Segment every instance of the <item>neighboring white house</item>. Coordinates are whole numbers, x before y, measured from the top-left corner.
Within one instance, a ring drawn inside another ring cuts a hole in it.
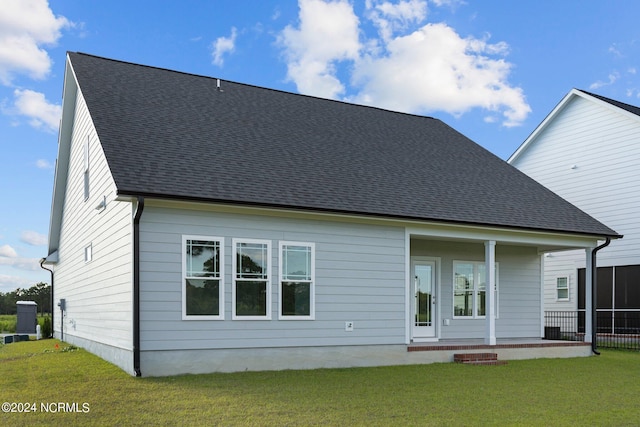
[[[609,318],[601,327],[611,327],[611,331],[624,332],[631,318],[637,318],[640,311],[640,108],[577,89],[572,89],[510,158],[508,162],[592,216],[612,227],[625,237],[598,251],[598,308],[600,319]],[[545,309],[559,311],[583,309],[585,294],[585,259],[583,251],[550,252],[544,259],[545,281]]]
[[[54,298],[60,308],[54,336],[85,348],[138,376],[199,372],[427,363],[427,352],[407,351],[415,343],[474,339],[493,349],[501,339],[539,339],[542,335],[542,253],[576,248],[588,253],[602,238],[619,238],[618,234],[438,120],[295,94],[77,53],[67,54],[62,116],[47,259],[55,274]],[[525,344],[520,344],[512,357],[545,357]]]

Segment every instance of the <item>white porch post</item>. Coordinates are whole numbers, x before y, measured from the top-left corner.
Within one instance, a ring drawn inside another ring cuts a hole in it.
[[[496,345],[495,322],[495,249],[496,241],[485,241],[485,269],[486,273],[485,284],[485,313],[486,317],[485,326],[485,336],[484,340],[486,345]]]
[[[585,295],[585,331],[584,342],[592,342],[592,333],[593,329],[592,320],[592,309],[593,305],[592,296],[592,288],[593,284],[592,277],[592,256],[593,248],[588,248],[585,250],[586,258],[585,283],[585,287],[584,291]]]

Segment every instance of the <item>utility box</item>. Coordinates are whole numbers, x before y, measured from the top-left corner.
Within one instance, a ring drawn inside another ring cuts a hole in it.
[[[17,313],[16,334],[36,334],[37,318],[37,303],[33,301],[17,301]]]

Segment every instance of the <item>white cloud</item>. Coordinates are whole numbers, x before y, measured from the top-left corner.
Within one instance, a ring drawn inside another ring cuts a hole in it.
[[[368,12],[368,18],[376,25],[383,40],[389,40],[396,31],[405,29],[412,23],[417,23],[421,22],[426,18],[427,12],[427,2],[424,0],[403,0],[395,4],[388,1],[383,1],[367,0],[366,5]]]
[[[41,280],[34,279],[30,279],[23,277],[19,276],[15,276],[4,274],[0,274],[0,292],[5,293],[12,292],[19,288],[22,289],[28,289]],[[47,281],[46,279],[43,281]]]
[[[0,257],[0,266],[2,265],[14,267],[14,268],[27,271],[37,271],[41,268],[39,263],[40,259],[34,258],[12,257]]]
[[[619,46],[615,43],[608,48],[608,52],[613,54],[616,57],[620,58],[624,57],[624,56]]]
[[[491,59],[485,54],[505,50],[504,46],[491,45],[482,40],[470,38],[463,39],[450,27],[444,24],[428,24],[408,36],[398,37],[387,43],[387,56],[364,58],[355,75],[356,81],[362,83],[362,89],[355,101],[395,110],[415,112],[443,111],[456,115],[462,114],[472,108],[478,107],[494,112],[501,111],[504,117],[503,125],[512,126],[520,124],[530,111],[521,89],[510,87],[506,81],[512,66],[502,59]]]
[[[440,7],[443,6],[449,6],[454,7],[458,5],[466,4],[466,2],[462,0],[430,0],[433,4]]]
[[[14,104],[15,110],[18,114],[26,116],[30,118],[29,124],[37,129],[41,129],[52,132],[56,132],[58,128],[62,110],[60,105],[49,103],[45,98],[44,94],[27,89],[25,90],[16,89],[14,92],[15,102]]]
[[[44,159],[38,159],[35,164],[37,168],[42,169],[51,169],[54,167],[53,166],[48,160]]]
[[[224,60],[224,55],[228,53],[232,53],[235,49],[235,42],[237,35],[237,29],[234,27],[232,27],[230,37],[219,37],[213,44],[213,64],[222,67]]]
[[[0,83],[10,85],[14,75],[23,73],[35,79],[42,79],[46,77],[50,70],[52,62],[48,54],[41,46],[46,45],[55,45],[61,34],[61,30],[72,27],[73,23],[61,16],[55,17],[49,6],[47,0],[3,0],[0,10]]]
[[[618,72],[614,71],[608,75],[608,81],[605,81],[599,80],[593,83],[588,87],[591,89],[596,89],[600,88],[604,86],[608,86],[613,84],[618,80],[620,76]]]
[[[7,244],[0,246],[0,257],[9,258],[16,258],[19,256],[18,255],[14,248]]]
[[[284,46],[288,70],[288,79],[295,83],[300,93],[331,98],[336,98],[344,93],[345,89],[336,74],[335,61],[354,60],[358,58],[360,49],[359,34],[359,21],[350,3],[344,0],[326,2],[321,0],[299,0],[300,11],[299,15],[300,25],[298,29],[288,26],[283,30],[278,41]]]
[[[443,23],[423,23],[427,15],[427,2],[418,0],[402,0],[398,2],[371,0],[366,1],[366,15],[378,29],[379,36],[360,40],[362,31],[351,4],[345,1],[300,0],[299,28],[285,27],[280,36],[288,68],[288,78],[294,82],[301,93],[330,98],[342,97],[346,100],[398,111],[422,114],[439,111],[460,115],[474,108],[482,108],[493,121],[496,115],[502,115],[502,126],[519,126],[531,111],[521,88],[510,86],[508,79],[513,65],[504,59],[510,48],[506,42],[489,43],[490,36],[462,38],[454,29]],[[339,80],[337,67],[340,62],[349,74],[348,79]],[[437,2],[437,5],[456,5],[460,1]],[[346,82],[351,85],[347,91]]]
[[[47,244],[48,242],[47,236],[34,231],[26,230],[21,233],[20,240],[23,242],[33,246],[42,246]]]

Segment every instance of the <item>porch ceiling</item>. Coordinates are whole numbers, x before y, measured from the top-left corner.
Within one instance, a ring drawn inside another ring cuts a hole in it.
[[[488,241],[495,241],[498,246],[520,246],[535,247],[539,253],[552,252],[578,249],[595,248],[598,244],[598,236],[586,236],[569,234],[541,232],[527,230],[493,229],[489,228],[432,226],[423,228],[408,228],[407,233],[411,240],[445,241],[450,242],[481,243]]]

